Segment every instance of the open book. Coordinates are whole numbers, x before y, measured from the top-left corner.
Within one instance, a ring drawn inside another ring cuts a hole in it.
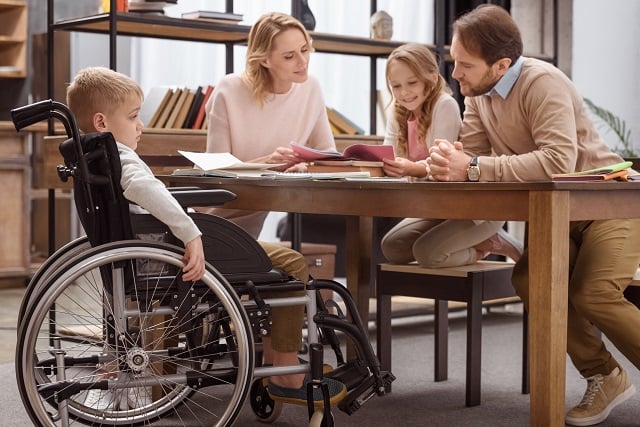
[[[173,172],[173,175],[208,176],[233,177],[261,177],[267,173],[274,172],[268,169],[285,165],[283,164],[243,162],[228,152],[226,153],[191,152],[178,150],[179,153],[195,164],[196,168],[192,169],[178,169]]]
[[[629,172],[628,169],[632,167],[632,162],[627,161],[583,171],[563,174],[552,174],[552,181],[603,181],[616,179],[621,180],[625,180]]]
[[[303,159],[308,162],[326,159],[339,160],[355,160],[379,162],[386,158],[395,159],[395,152],[393,146],[387,145],[354,144],[347,147],[343,153],[336,151],[326,151],[318,150],[295,143],[291,141],[291,148]]]

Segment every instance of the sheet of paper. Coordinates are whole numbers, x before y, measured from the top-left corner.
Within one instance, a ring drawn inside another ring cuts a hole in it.
[[[191,161],[199,168],[205,171],[218,169],[231,170],[246,170],[267,169],[282,166],[285,164],[276,164],[243,162],[228,152],[224,153],[192,152],[178,150],[179,153]]]

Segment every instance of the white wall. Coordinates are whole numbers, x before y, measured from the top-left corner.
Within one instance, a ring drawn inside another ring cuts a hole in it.
[[[634,0],[578,0],[573,2],[574,19],[573,26],[573,55],[572,78],[582,95],[592,100],[596,105],[605,108],[626,121],[627,126],[631,128],[631,136],[637,151],[640,151],[640,79],[637,74],[640,64],[640,26],[638,22],[640,15],[640,1]],[[610,146],[615,146],[616,138],[614,133],[602,130],[601,134]]]
[[[131,74],[141,85],[146,94],[151,87],[161,85],[186,85],[192,87],[217,82],[225,73],[224,47],[216,44],[144,39],[133,39]],[[326,103],[342,112],[364,129],[369,129],[369,57],[357,56],[316,53],[311,57],[310,72],[319,78],[322,85]],[[310,0],[309,5],[316,19],[315,31],[362,37],[369,37],[370,0]],[[406,0],[400,1],[378,0],[378,9],[388,11],[394,19],[394,40],[433,43],[433,0]],[[234,12],[244,15],[243,25],[252,25],[262,14],[272,11],[291,13],[291,0],[270,0],[266,1],[234,0]],[[181,0],[177,5],[167,7],[164,12],[169,16],[178,17],[184,12],[202,9],[224,11],[224,0]],[[246,48],[237,45],[234,49],[234,70],[243,71]],[[384,60],[378,62],[378,76],[383,74]],[[377,88],[385,88],[384,79],[378,78]]]

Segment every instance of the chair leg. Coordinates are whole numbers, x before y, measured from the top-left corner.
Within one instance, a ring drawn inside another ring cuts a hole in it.
[[[448,317],[448,301],[436,299],[434,309],[434,381],[438,382],[447,380],[448,376],[448,330],[449,326]]]
[[[391,349],[392,345],[391,338],[391,295],[378,295],[376,299],[377,311],[377,326],[376,330],[377,340],[377,354],[383,371],[391,371]],[[391,392],[391,385],[386,386],[386,392]]]
[[[474,294],[467,305],[467,340],[466,357],[467,361],[466,372],[466,407],[481,405],[480,404],[481,363],[482,300],[480,296]]]
[[[523,312],[523,323],[522,360],[522,394],[529,394],[530,390],[530,381],[529,358],[529,333],[528,314],[525,309]]]

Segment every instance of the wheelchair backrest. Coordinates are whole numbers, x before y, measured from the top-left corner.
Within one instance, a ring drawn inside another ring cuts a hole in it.
[[[72,138],[61,143],[59,149],[64,159],[66,167],[73,171],[74,198],[79,218],[92,246],[120,240],[132,239],[133,235],[129,215],[129,202],[124,198],[122,188],[120,184],[121,174],[121,165],[118,150],[113,136],[110,132],[84,134],[79,137],[85,162],[79,162],[76,146],[77,142]],[[82,172],[83,163],[87,165],[88,171]]]

